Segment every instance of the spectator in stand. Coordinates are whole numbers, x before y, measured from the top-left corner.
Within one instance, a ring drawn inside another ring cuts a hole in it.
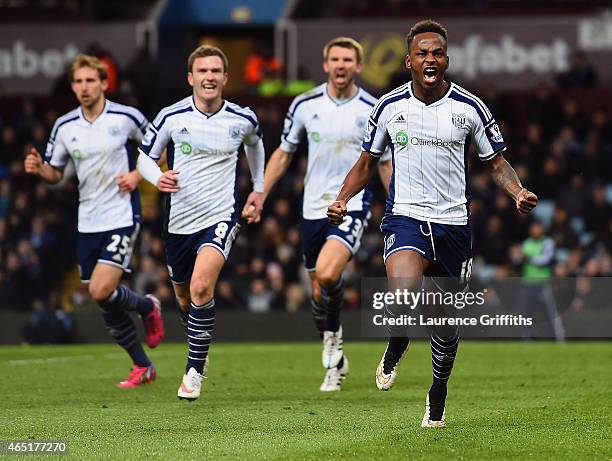
[[[581,50],[575,50],[572,55],[570,67],[567,71],[560,73],[557,77],[557,84],[563,89],[592,89],[597,86],[599,79],[596,71],[594,67],[589,61],[585,52]]]

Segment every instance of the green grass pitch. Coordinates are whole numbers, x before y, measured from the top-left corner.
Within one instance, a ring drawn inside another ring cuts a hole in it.
[[[115,345],[95,345],[0,348],[0,382],[3,396],[0,408],[0,439],[68,440],[70,453],[62,459],[208,459],[273,460],[382,459],[386,460],[453,459],[544,459],[612,459],[611,427],[612,401],[612,342],[567,343],[473,342],[461,342],[447,401],[448,427],[440,430],[420,429],[426,391],[430,383],[430,359],[428,343],[415,342],[404,359],[396,386],[387,393],[375,388],[373,374],[384,347],[383,343],[349,343],[344,346],[352,369],[340,393],[323,394],[317,390],[325,372],[320,366],[320,345],[315,343],[275,344],[212,344],[210,368],[201,399],[192,403],[177,400],[176,393],[184,367],[186,345],[164,344],[150,353],[159,373],[157,382],[139,389],[119,390],[113,385],[128,373],[129,363],[123,352]]]

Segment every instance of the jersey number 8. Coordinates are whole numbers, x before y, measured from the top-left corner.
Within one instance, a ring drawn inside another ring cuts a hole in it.
[[[220,222],[217,226],[215,230],[215,233],[216,237],[212,239],[212,240],[220,245],[223,243],[223,239],[226,235],[229,227],[227,223],[223,222]]]

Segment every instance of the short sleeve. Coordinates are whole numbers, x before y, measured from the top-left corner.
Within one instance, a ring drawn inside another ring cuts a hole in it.
[[[477,149],[480,160],[485,161],[492,159],[498,153],[507,149],[501,132],[498,125],[487,107],[478,99],[479,107],[474,107],[474,120],[472,132],[473,141]]]
[[[54,167],[61,168],[65,167],[70,157],[69,152],[64,143],[61,134],[61,126],[58,119],[55,123],[48,141],[44,157],[44,161]]]
[[[252,146],[256,145],[263,137],[262,131],[257,118],[256,114],[251,110],[247,109],[249,124],[249,128],[248,128],[243,141],[245,145]]]
[[[153,159],[157,161],[160,158],[163,151],[171,139],[168,122],[162,111],[148,127],[140,145],[139,150]]]
[[[368,152],[374,156],[379,157],[384,153],[388,146],[389,140],[386,128],[389,115],[388,104],[382,108],[377,106],[373,109],[368,121],[362,145],[362,149]]]
[[[285,117],[283,131],[281,138],[281,144],[280,146],[284,151],[292,153],[296,151],[298,146],[303,138],[305,132],[304,113],[303,105],[300,106],[300,102],[299,98],[295,98],[289,108]]]
[[[384,162],[385,161],[389,161],[392,159],[391,150],[389,147],[387,147],[382,155],[381,154],[380,161]]]
[[[130,139],[139,144],[141,143],[148,129],[149,123],[145,116],[137,109],[133,108],[134,116],[130,118],[132,124],[129,134],[129,139]]]

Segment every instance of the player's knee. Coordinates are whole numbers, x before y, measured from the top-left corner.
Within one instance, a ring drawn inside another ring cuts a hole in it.
[[[337,284],[340,277],[333,269],[321,268],[321,270],[317,269],[317,280],[320,285],[325,288],[329,288],[333,287]]]
[[[203,278],[192,278],[190,286],[191,301],[197,304],[202,304],[207,302],[213,297],[214,291],[214,287],[210,280]]]
[[[108,299],[111,295],[114,290],[114,287],[106,284],[100,283],[90,283],[88,290],[91,297],[95,302],[102,302]]]

